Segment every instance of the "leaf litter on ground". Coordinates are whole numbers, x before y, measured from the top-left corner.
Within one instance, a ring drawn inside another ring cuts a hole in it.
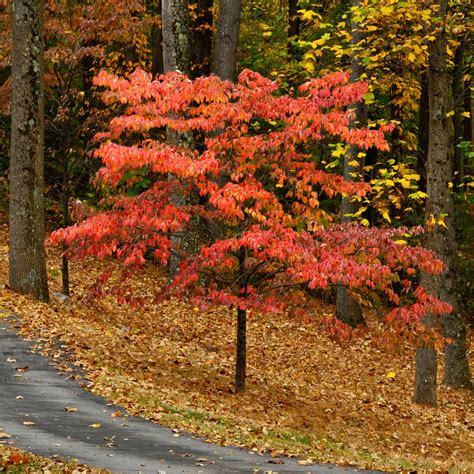
[[[233,392],[235,316],[226,309],[213,309],[203,313],[191,305],[175,300],[153,305],[154,292],[164,277],[151,266],[133,281],[135,291],[146,300],[144,307],[136,309],[118,305],[112,297],[90,301],[88,289],[108,263],[90,260],[71,264],[71,301],[68,305],[54,300],[48,305],[6,290],[0,300],[1,309],[23,315],[22,333],[40,343],[43,352],[60,360],[63,352],[71,354],[75,364],[86,372],[92,390],[123,406],[128,412],[175,428],[190,430],[220,444],[234,444],[259,452],[268,451],[275,455],[301,456],[305,460],[388,470],[417,469],[448,470],[474,472],[474,416],[472,392],[440,386],[438,408],[429,408],[414,404],[411,399],[415,368],[413,348],[403,343],[397,353],[388,353],[372,342],[383,329],[375,315],[368,311],[367,320],[372,331],[363,338],[343,344],[331,340],[322,330],[321,317],[334,314],[334,307],[322,301],[313,318],[304,322],[290,315],[251,315],[248,327],[248,391],[237,397]],[[48,261],[52,291],[60,291],[60,254],[51,251]],[[7,228],[0,228],[0,274],[3,281],[7,280]],[[473,340],[469,333],[469,357],[473,360]],[[440,356],[440,376],[444,362]]]

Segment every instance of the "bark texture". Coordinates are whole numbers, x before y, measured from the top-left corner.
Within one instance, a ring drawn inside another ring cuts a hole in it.
[[[237,327],[236,350],[236,359],[235,382],[235,389],[236,393],[241,393],[245,391],[246,373],[246,345],[247,319],[246,310],[238,309],[237,312]]]
[[[163,57],[164,71],[167,72],[177,70],[186,74],[190,74],[191,68],[191,48],[189,31],[190,25],[189,4],[189,0],[162,0],[162,15]]]
[[[189,5],[191,0],[162,0],[162,26],[163,56],[164,72],[177,71],[191,76],[192,58],[191,36],[190,29],[191,23]],[[183,235],[176,234],[172,236],[172,241],[178,249],[186,251],[196,248],[196,236],[191,231]],[[193,136],[190,132],[185,134],[175,132],[167,129],[167,141],[172,145],[184,147],[191,147],[193,143]],[[169,278],[171,279],[175,277],[178,271],[180,259],[178,255],[171,255],[169,267]],[[174,204],[181,206],[187,203],[185,196],[177,193],[172,196]],[[172,180],[176,178],[170,174],[169,179]]]
[[[460,311],[458,298],[455,287],[456,241],[454,222],[454,204],[452,192],[449,185],[453,177],[452,161],[451,157],[453,137],[452,126],[449,116],[453,106],[446,53],[447,43],[445,24],[447,13],[447,0],[439,0],[434,2],[440,6],[439,14],[441,21],[435,33],[435,40],[429,43],[428,81],[429,97],[429,139],[427,165],[427,189],[426,212],[427,232],[425,238],[425,246],[436,253],[443,261],[446,267],[441,275],[422,275],[421,284],[428,292],[450,303],[454,309],[452,314],[443,316],[442,321],[444,336],[451,338],[453,342],[445,345],[445,370],[444,383],[454,387],[467,387],[471,385],[471,378],[466,351],[466,331],[464,319]],[[417,348],[417,360],[414,402],[434,405],[436,401],[436,353],[433,347]],[[432,326],[434,322],[432,317],[428,316],[425,321],[426,326]],[[437,223],[440,218],[444,220],[445,226],[433,222],[433,218]]]
[[[360,305],[351,294],[349,290],[340,284],[337,288],[336,303],[336,315],[339,320],[353,327],[366,324],[365,323]],[[353,181],[360,178],[361,170],[364,165],[363,160],[358,157],[359,149],[352,145],[346,158],[345,156],[343,174],[345,179],[349,181]],[[351,221],[349,214],[353,214],[357,208],[357,204],[346,197],[342,199],[341,212],[341,222],[346,223]],[[351,125],[360,127],[367,124],[367,106],[363,103],[359,103],[356,107],[354,118]],[[356,51],[354,52],[351,67],[351,81],[355,82],[359,80],[364,71],[363,67],[358,60]],[[362,40],[362,36],[358,23],[352,22],[352,36],[351,40],[352,46],[356,46]],[[359,6],[361,0],[353,0],[352,4],[355,7]],[[360,165],[356,167],[349,164],[355,160]]]
[[[418,173],[420,176],[419,186],[422,191],[426,191],[426,163],[428,155],[429,129],[429,96],[427,71],[423,71],[420,78],[421,92],[419,104],[418,127],[418,135],[417,139],[418,145],[417,168]]]
[[[463,141],[463,119],[462,115],[464,102],[464,82],[463,78],[464,72],[464,42],[461,41],[455,52],[453,74],[452,84],[453,104],[454,115],[453,118],[454,144],[454,160],[455,182],[458,189],[462,191],[462,187],[464,175],[464,151],[456,145]]]
[[[436,379],[437,375],[437,357],[435,349],[431,347],[419,347],[416,352],[416,381],[414,399],[416,403],[429,405],[430,406],[437,406],[437,401]]]
[[[43,195],[44,179],[44,48],[43,0],[14,0],[13,5],[12,95],[12,109],[10,171],[9,232],[9,285],[15,291],[30,294],[44,301],[49,299],[45,258],[44,239],[44,199]]]
[[[219,14],[217,26],[217,31],[215,48],[214,67],[214,73],[222,79],[235,82],[236,78],[237,49],[239,36],[241,15],[241,0],[221,0],[219,7]]]

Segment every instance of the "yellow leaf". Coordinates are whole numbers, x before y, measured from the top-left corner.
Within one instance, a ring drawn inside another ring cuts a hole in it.
[[[405,240],[401,239],[394,241],[395,244],[401,245],[405,245],[408,243]]]
[[[89,427],[94,428],[101,428],[102,424],[101,426],[101,423],[93,423],[95,424],[90,424]]]
[[[388,210],[387,209],[383,209],[381,212],[382,215],[384,219],[388,221],[390,224],[391,222],[391,221]]]
[[[303,65],[303,66],[307,71],[311,73],[314,72],[315,68],[313,63],[310,61],[305,61]]]
[[[386,375],[387,378],[394,378],[396,375],[396,373],[394,372],[388,372]]]

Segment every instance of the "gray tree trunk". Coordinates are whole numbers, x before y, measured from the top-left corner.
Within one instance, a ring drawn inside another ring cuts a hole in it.
[[[336,302],[336,315],[339,320],[353,327],[365,324],[361,308],[357,300],[353,297],[348,289],[340,285],[337,287]],[[343,175],[346,180],[353,181],[360,178],[364,161],[358,157],[359,150],[356,146],[352,145],[344,161]],[[349,214],[353,214],[357,208],[356,203],[351,202],[350,198],[346,197],[342,199],[341,212],[341,222],[346,223],[351,221]],[[363,126],[367,124],[367,106],[363,103],[359,103],[356,107],[354,120],[351,125],[359,127]],[[358,81],[364,72],[364,68],[359,61],[357,55],[357,51],[354,50],[351,67],[351,81],[354,82]],[[362,36],[358,23],[352,22],[352,33],[351,42],[353,47],[360,43]],[[352,4],[355,7],[359,6],[361,0],[353,0]],[[358,167],[353,166],[349,163],[355,161],[359,163]]]
[[[214,73],[222,79],[235,82],[236,78],[237,49],[239,36],[241,15],[241,0],[220,0],[219,15],[217,25],[217,30],[214,63]]]
[[[9,238],[9,285],[13,290],[32,295],[44,301],[49,301],[44,243],[45,234],[44,225],[44,199],[43,195],[44,179],[44,26],[43,21],[44,5],[42,0],[14,0],[13,5],[12,95],[11,150],[10,165]]]
[[[453,106],[450,79],[446,59],[447,38],[444,25],[447,15],[447,0],[436,0],[440,8],[438,15],[444,23],[435,31],[436,39],[429,44],[428,84],[429,90],[429,139],[427,165],[427,181],[426,222],[444,217],[445,226],[435,225],[433,229],[428,225],[425,240],[425,246],[436,253],[443,261],[446,267],[441,275],[422,275],[421,284],[427,292],[451,304],[454,309],[453,313],[442,317],[444,336],[452,339],[452,344],[445,344],[445,370],[444,383],[454,387],[466,387],[471,385],[471,376],[467,359],[465,323],[459,309],[459,303],[455,288],[456,243],[454,223],[454,204],[452,192],[448,185],[453,180],[452,158],[452,146],[453,142],[452,125],[449,116]],[[414,402],[436,405],[436,352],[432,346],[417,348]],[[434,325],[433,317],[429,314],[424,323],[429,326]]]
[[[163,56],[164,72],[175,71],[177,70],[189,75],[191,71],[191,50],[189,30],[190,25],[189,4],[190,0],[162,0],[162,26]]]
[[[164,72],[177,71],[191,76],[192,58],[192,51],[190,37],[190,24],[189,0],[162,0],[162,32]],[[193,137],[191,133],[178,133],[168,129],[167,132],[167,141],[171,144],[183,147],[192,147]],[[192,248],[194,244],[192,236],[174,235],[171,239],[175,247],[187,251]],[[170,259],[169,268],[169,278],[171,279],[175,277],[178,271],[180,259],[177,255],[172,255]],[[185,197],[176,193],[172,197],[173,203],[177,206],[182,206],[186,204]],[[175,179],[171,175],[169,179]]]

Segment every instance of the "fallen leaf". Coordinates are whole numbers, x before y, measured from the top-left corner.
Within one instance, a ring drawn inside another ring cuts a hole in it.
[[[36,423],[32,421],[23,421],[22,424],[26,426],[31,426],[36,425]]]
[[[101,423],[93,423],[95,424],[90,424],[89,427],[94,428],[101,428],[102,424],[101,426]]]
[[[29,457],[20,453],[12,453],[8,459],[8,463],[14,464],[16,465],[23,464],[27,464],[29,461]]]
[[[64,411],[71,413],[75,412],[79,412],[79,409],[74,407],[66,407],[65,406]]]

